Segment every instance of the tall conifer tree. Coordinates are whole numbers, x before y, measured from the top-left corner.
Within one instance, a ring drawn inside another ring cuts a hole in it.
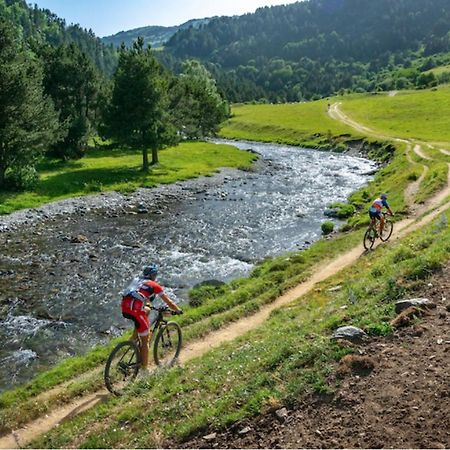
[[[139,38],[131,49],[121,48],[118,67],[114,77],[114,84],[111,103],[105,117],[105,135],[131,147],[143,149],[143,171],[149,171],[148,149],[152,152],[152,165],[159,163],[158,150],[175,142],[176,134],[168,113],[168,101],[167,88],[168,80],[150,48],[144,48],[144,40]]]
[[[16,30],[5,21],[0,20],[0,188],[5,188],[8,183],[6,178],[10,173],[16,180],[29,169],[33,169],[39,156],[58,137],[58,118],[51,101],[43,95],[42,78],[43,80],[42,69],[39,63],[23,48],[19,41]]]

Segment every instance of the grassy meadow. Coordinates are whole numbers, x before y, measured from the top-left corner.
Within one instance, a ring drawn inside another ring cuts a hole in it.
[[[117,191],[126,192],[133,191],[140,187],[151,187],[161,184],[167,184],[189,179],[204,175],[208,176],[214,174],[222,167],[239,168],[249,167],[256,158],[254,154],[239,150],[234,147],[226,145],[218,145],[206,142],[186,142],[174,147],[168,148],[159,152],[160,164],[151,169],[147,175],[141,171],[142,161],[142,153],[138,151],[115,149],[104,147],[90,150],[84,158],[74,161],[62,161],[45,159],[38,167],[40,179],[36,187],[31,192],[0,192],[0,214],[6,214],[19,209],[35,207],[57,200],[92,194],[103,191]]]
[[[347,126],[328,117],[327,112],[328,104],[331,100],[321,100],[314,102],[270,105],[266,104],[258,105],[235,105],[232,109],[232,117],[223,126],[220,132],[221,137],[233,139],[241,139],[301,146],[315,148],[332,148],[331,141],[335,141],[334,147],[339,147],[340,143],[339,137],[355,139],[363,137]]]
[[[231,119],[225,123],[220,135],[225,138],[275,142],[309,147],[341,150],[353,141],[367,140],[368,144],[381,149],[368,152],[371,157],[383,160],[387,149],[386,142],[382,142],[375,136],[365,136],[353,128],[331,118],[327,114],[328,104],[339,102],[342,111],[357,122],[370,128],[379,134],[431,143],[435,148],[422,146],[422,150],[430,160],[425,160],[411,152],[412,159],[419,164],[411,165],[406,158],[406,143],[391,141],[390,163],[378,173],[374,183],[351,196],[350,202],[361,210],[379,191],[387,191],[395,211],[401,213],[407,210],[404,195],[405,189],[412,181],[420,176],[422,169],[420,164],[426,164],[429,168],[428,174],[421,184],[415,198],[416,202],[423,202],[446,185],[450,157],[440,152],[439,148],[450,149],[450,85],[428,90],[414,91],[400,91],[394,96],[383,94],[356,94],[341,96],[315,102],[277,105],[235,105],[232,110],[233,114]],[[366,224],[365,215],[355,217],[349,220],[351,225]]]
[[[434,73],[435,76],[438,76],[443,74],[444,73],[450,73],[450,63],[449,65],[439,66],[429,70],[427,73],[429,72]]]
[[[340,107],[342,111],[356,121],[371,128],[375,132],[399,138],[406,138],[414,142],[422,143],[421,153],[427,158],[425,159],[411,152],[412,159],[419,164],[426,165],[429,169],[415,198],[415,202],[423,202],[447,185],[450,156],[443,153],[438,149],[450,149],[450,86],[446,85],[429,90],[419,91],[402,91],[393,96],[384,95],[360,96],[352,96],[347,100],[343,101]],[[413,180],[411,169],[396,170],[400,179],[406,175],[408,180]],[[416,176],[420,175],[420,170],[416,167]]]
[[[444,85],[430,90],[414,91],[399,91],[394,97],[383,94],[375,95],[358,95],[343,99],[341,109],[353,119],[358,122],[368,126],[375,131],[391,136],[445,145],[450,145],[450,85]]]

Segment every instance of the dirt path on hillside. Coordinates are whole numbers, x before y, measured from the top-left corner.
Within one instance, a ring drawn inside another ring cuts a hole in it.
[[[339,102],[331,105],[328,113],[330,117],[347,125],[353,128],[363,134],[369,134],[375,137],[386,140],[393,140],[399,142],[409,143],[410,141],[403,139],[385,135],[377,132],[370,128],[357,122],[349,117],[338,108],[342,104]]]
[[[184,363],[203,354],[225,342],[230,341],[252,329],[256,328],[266,321],[271,312],[286,305],[307,293],[318,283],[334,275],[355,262],[365,253],[362,244],[331,261],[319,265],[314,271],[312,277],[286,293],[271,304],[264,307],[253,316],[244,318],[225,327],[209,334],[200,340],[189,344],[182,350],[180,362]],[[101,390],[57,408],[51,413],[27,424],[20,429],[0,438],[0,448],[17,448],[26,445],[34,439],[50,430],[63,421],[69,419],[101,402],[108,398],[107,390]],[[429,223],[450,207],[450,202],[443,203],[450,195],[450,163],[449,165],[449,181],[446,188],[422,205],[417,207],[413,217],[404,220],[395,224],[393,240],[397,240]],[[331,109],[335,107],[334,111],[339,112],[335,103]],[[423,215],[419,220],[415,220]]]
[[[410,211],[414,210],[416,205],[414,203],[415,197],[419,189],[421,184],[425,178],[429,170],[429,167],[425,165],[421,165],[422,169],[422,173],[418,179],[409,184],[405,191],[405,201],[407,206]],[[409,163],[414,166],[419,164],[412,159],[411,154],[411,144],[407,144],[406,157]]]
[[[425,154],[422,148],[419,144],[416,144],[414,147],[414,152],[421,158],[425,160],[432,161],[433,159]]]
[[[372,338],[368,344],[357,348],[357,354],[370,357],[374,364],[374,370],[368,373],[361,371],[346,372],[338,379],[334,373],[328,380],[335,389],[334,395],[324,396],[311,394],[299,400],[297,405],[284,411],[284,415],[279,417],[274,411],[249,420],[237,423],[228,429],[216,430],[205,430],[198,436],[181,444],[182,448],[450,448],[450,289],[450,280],[447,275],[450,270],[450,263],[441,272],[435,275],[417,295],[429,299],[438,305],[436,310],[430,312],[420,324],[415,323],[385,338]],[[215,431],[214,438],[203,438]]]

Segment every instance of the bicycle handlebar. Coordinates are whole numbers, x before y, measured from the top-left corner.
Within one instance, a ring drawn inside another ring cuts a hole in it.
[[[168,306],[156,307],[152,306],[149,304],[146,305],[151,309],[151,310],[163,313],[169,313],[172,315],[177,315],[183,313],[171,310]]]

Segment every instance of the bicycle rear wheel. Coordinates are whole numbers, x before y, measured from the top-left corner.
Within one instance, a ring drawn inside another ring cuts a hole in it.
[[[181,349],[182,341],[182,335],[180,326],[174,322],[170,322],[165,325],[161,326],[155,338],[153,349],[154,358],[156,365],[170,367],[174,364],[178,357]]]
[[[387,220],[386,220],[383,228],[383,232],[380,235],[380,239],[384,242],[385,242],[391,237],[393,230],[393,224],[391,221]]]
[[[373,246],[377,236],[376,237],[376,232],[374,228],[370,227],[365,233],[363,241],[364,247],[366,250],[370,250]]]
[[[118,396],[123,395],[127,387],[133,382],[137,375],[140,367],[141,361],[139,346],[133,341],[126,341],[118,344],[113,350],[109,356],[105,367],[104,378],[107,389],[112,393]]]

